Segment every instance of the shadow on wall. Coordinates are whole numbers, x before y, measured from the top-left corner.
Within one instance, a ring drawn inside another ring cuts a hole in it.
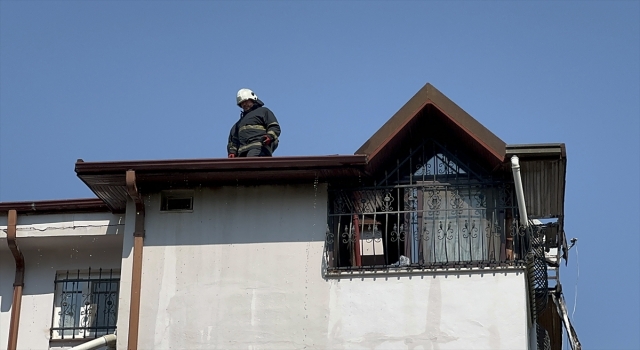
[[[13,295],[13,283],[15,279],[15,263],[13,259],[13,256],[7,247],[6,240],[0,240],[0,244],[4,244],[4,247],[0,248],[0,312],[4,313],[10,311]]]
[[[170,211],[160,209],[161,197],[172,191],[145,196],[145,246],[160,246],[226,244],[268,243],[281,242],[320,242],[325,240],[327,220],[327,193],[325,184],[312,184],[273,186],[201,188],[185,192],[193,198],[193,209]]]
[[[23,290],[23,296],[53,294],[56,272],[69,270],[74,271],[92,269],[120,269],[123,234],[104,236],[78,236],[56,237],[55,244],[49,244],[53,237],[24,237],[19,239],[18,243],[25,260],[25,278]],[[0,248],[0,312],[8,312],[11,308],[13,293],[13,283],[15,279],[15,262],[11,253],[6,246],[6,241],[1,241],[5,248]]]

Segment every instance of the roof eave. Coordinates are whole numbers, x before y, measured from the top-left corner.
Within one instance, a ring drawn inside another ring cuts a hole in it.
[[[456,104],[430,84],[427,83],[371,137],[354,153],[369,155],[370,162],[374,165],[381,162],[375,160],[395,137],[430,104],[482,148],[488,156],[487,161],[494,167],[499,166],[505,157],[506,149],[506,143],[499,138]]]
[[[86,198],[82,199],[68,199],[50,200],[30,201],[0,202],[0,213],[5,213],[11,210],[16,210],[18,214],[48,214],[74,212],[108,212],[109,209],[105,203],[99,198]]]
[[[155,160],[112,162],[85,162],[79,159],[75,168],[78,177],[115,212],[123,212],[126,208],[127,195],[125,185],[125,174],[129,169],[137,172],[137,184],[142,192],[154,192],[162,189],[207,186],[271,184],[296,183],[310,181],[329,181],[339,179],[352,179],[366,174],[364,170],[367,163],[367,155],[334,155],[330,156],[248,158],[229,159],[225,158],[170,160]]]

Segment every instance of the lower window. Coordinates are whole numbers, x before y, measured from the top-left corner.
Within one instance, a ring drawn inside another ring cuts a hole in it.
[[[56,274],[55,285],[55,294],[51,332],[51,339],[64,339],[93,338],[112,333],[116,330],[118,303],[118,296],[120,276],[119,271],[111,270],[90,270],[61,271]]]

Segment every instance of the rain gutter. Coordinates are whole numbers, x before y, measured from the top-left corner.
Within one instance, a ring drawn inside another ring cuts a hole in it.
[[[15,209],[8,210],[7,241],[8,246],[14,256],[16,268],[14,284],[13,298],[12,303],[10,319],[7,350],[16,350],[17,346],[18,330],[19,326],[21,305],[24,283],[25,265],[24,257],[18,246],[16,234],[17,220],[17,213]]]
[[[517,155],[513,155],[511,158],[512,169],[515,185],[516,194],[520,216],[520,224],[526,228],[529,226],[527,213],[523,187],[522,182],[520,170],[519,159]]]
[[[133,170],[148,173],[167,171],[173,172],[223,171],[273,170],[280,171],[285,170],[339,168],[347,166],[353,166],[357,167],[367,165],[367,155],[333,155],[328,156],[282,157],[259,157],[237,158],[230,159],[226,158],[200,159],[156,160],[130,161],[86,162],[79,159],[75,166],[76,174],[81,175],[117,173],[122,171]]]
[[[144,203],[136,185],[136,175],[134,170],[126,170],[126,186],[129,197],[134,201],[136,213],[135,219],[133,256],[130,306],[129,323],[128,344],[127,348],[130,350],[136,350],[138,346],[139,323],[140,313],[141,282],[142,274],[142,263],[143,247],[145,231],[144,225],[145,213]]]

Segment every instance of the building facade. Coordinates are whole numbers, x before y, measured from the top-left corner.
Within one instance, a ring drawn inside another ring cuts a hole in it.
[[[343,349],[531,349],[562,348],[563,319],[558,266],[567,249],[564,234],[564,183],[566,156],[563,144],[507,145],[428,83],[352,156],[329,156],[106,162],[76,162],[77,176],[97,195],[96,199],[0,203],[0,342],[10,349],[64,349],[115,332],[117,349],[289,349],[312,348]]]

